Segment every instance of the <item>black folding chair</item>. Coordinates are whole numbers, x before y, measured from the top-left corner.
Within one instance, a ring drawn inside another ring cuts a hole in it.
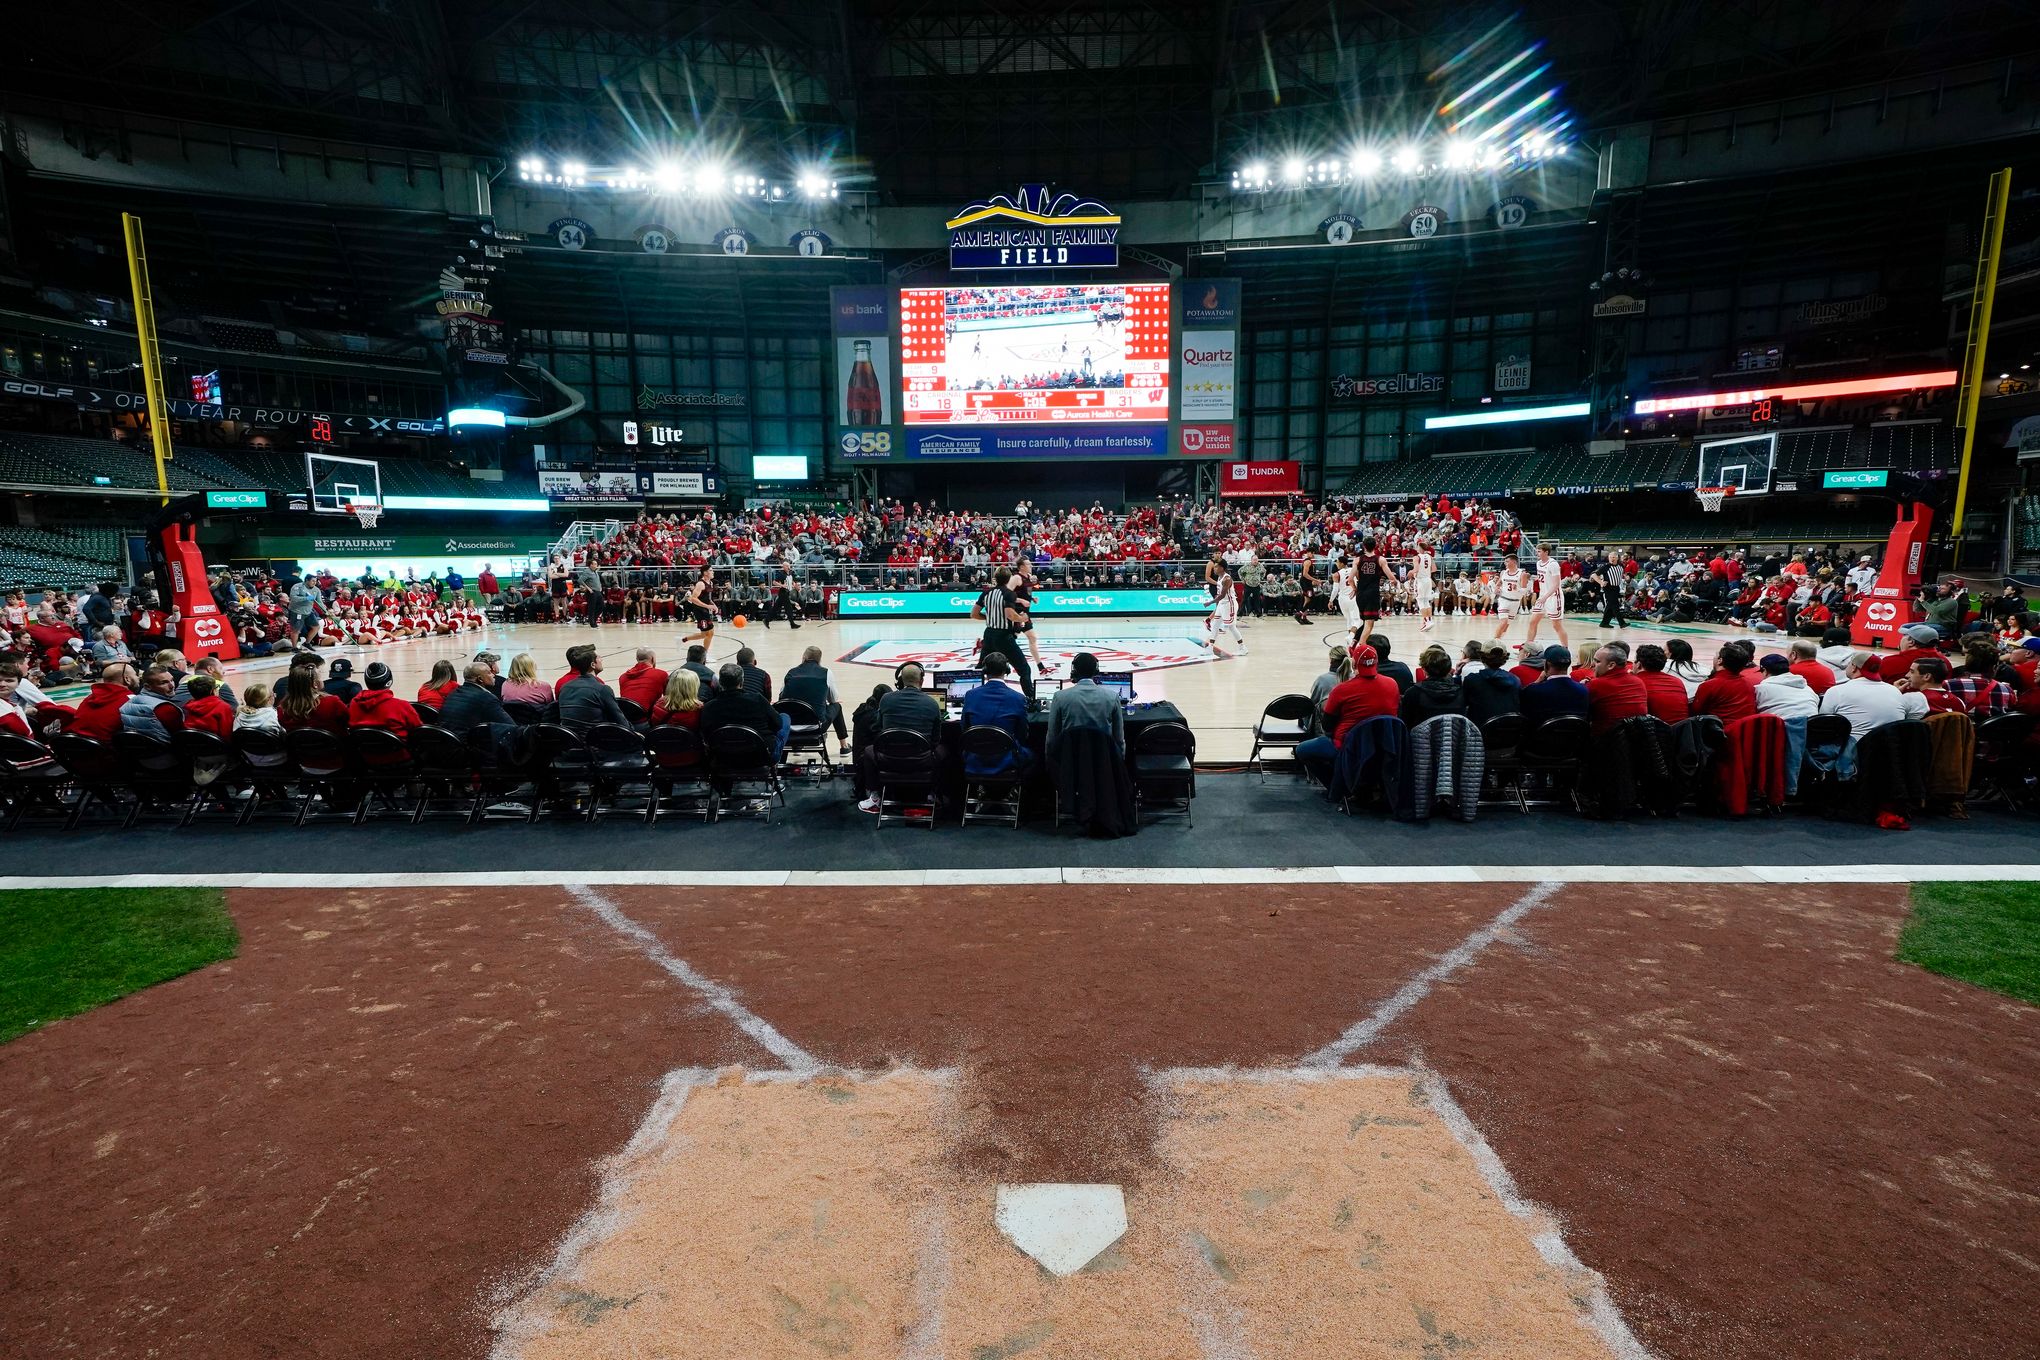
[[[2026,752],[2027,744],[2040,720],[2032,713],[2009,713],[1985,720],[1977,725],[1972,785],[1978,799],[1988,801],[2001,797],[2012,806],[2022,805],[2032,798],[2034,790],[2032,763]]]
[[[240,804],[253,796],[238,777],[243,762],[240,754],[229,741],[211,732],[185,729],[172,738],[175,755],[189,768],[191,789],[181,826],[189,826],[209,804],[233,815],[237,825],[243,809]]]
[[[147,813],[159,810],[182,818],[186,801],[191,791],[190,767],[179,758],[170,740],[153,734],[124,730],[115,735],[114,747],[120,759],[123,776],[135,799],[130,805],[123,829],[131,828]]]
[[[470,826],[486,820],[499,809],[511,809],[502,813],[524,822],[534,819],[541,804],[528,759],[518,759],[506,750],[505,735],[536,731],[530,727],[481,724],[469,729],[462,741],[472,761],[474,780],[474,799],[469,811]],[[529,797],[529,805],[513,802],[512,794]]]
[[[111,745],[85,736],[58,732],[49,742],[51,751],[73,780],[78,790],[65,829],[75,829],[93,804],[98,803],[112,810],[125,821],[128,804],[135,796],[127,786],[120,756]]]
[[[702,743],[709,762],[709,773],[714,790],[708,821],[721,820],[728,799],[739,803],[734,815],[758,815],[769,824],[772,798],[785,805],[784,786],[765,737],[753,729],[733,725],[717,728],[705,736]]]
[[[646,823],[654,823],[669,804],[676,814],[710,820],[713,812],[714,792],[708,778],[707,758],[698,733],[693,729],[676,725],[659,725],[650,729],[646,736],[646,745],[652,764],[653,796],[646,810]]]
[[[965,826],[975,821],[1019,827],[1021,819],[1022,791],[1026,775],[1022,762],[1023,749],[1008,730],[991,724],[980,724],[964,729],[959,740],[964,766],[964,799],[962,821]],[[974,772],[972,767],[1001,767],[1004,772],[995,774]]]
[[[557,809],[563,804],[578,818],[585,818],[592,807],[595,782],[593,760],[581,736],[564,725],[546,721],[533,729],[535,756],[532,772],[538,793],[532,805],[530,820],[536,823],[549,805]]]
[[[1176,805],[1188,824],[1194,826],[1192,803],[1196,795],[1194,764],[1196,745],[1194,735],[1185,724],[1170,722],[1146,724],[1136,730],[1129,741],[1128,760],[1134,788],[1136,824],[1144,808],[1151,803]]]
[[[649,715],[646,709],[634,701],[619,696],[617,700],[620,709],[629,725],[641,728],[649,721]]]
[[[504,703],[503,707],[514,722],[521,726],[536,726],[546,721],[547,706],[518,701]]]
[[[772,707],[789,720],[789,734],[784,753],[784,761],[791,766],[793,756],[800,755],[812,757],[808,764],[819,764],[826,778],[834,779],[835,769],[828,752],[826,724],[810,704],[800,700],[781,700]]]
[[[1519,805],[1526,811],[1533,801],[1553,805],[1576,800],[1575,793],[1579,774],[1592,739],[1591,727],[1587,719],[1574,716],[1547,719],[1529,730],[1518,749],[1517,764],[1524,776],[1535,775],[1548,781],[1549,797],[1532,800],[1522,782],[1518,783]]]
[[[1489,805],[1505,803],[1527,813],[1523,805],[1521,747],[1529,731],[1528,719],[1519,713],[1497,714],[1479,726],[1486,753],[1486,770],[1484,782],[1494,795],[1490,797],[1484,792],[1481,802]]]
[[[31,814],[44,812],[67,821],[71,811],[63,796],[74,785],[65,768],[57,763],[50,748],[38,741],[11,733],[0,732],[0,795],[4,795],[8,814],[7,829],[12,830]]]
[[[353,797],[347,749],[339,735],[322,729],[306,727],[289,731],[286,737],[289,753],[298,770],[297,787],[296,824],[302,826],[312,815],[311,810],[315,801],[325,806],[321,817],[353,817]]]
[[[630,727],[612,724],[602,724],[590,728],[583,737],[592,765],[594,791],[589,820],[600,820],[606,805],[613,806],[625,789],[638,785],[645,790],[647,809],[656,803],[658,795],[652,781],[653,766],[644,735]]]
[[[360,786],[352,822],[358,826],[368,819],[373,805],[378,804],[393,814],[404,816],[409,812],[395,799],[412,784],[414,760],[405,739],[383,728],[349,728],[347,746]]]
[[[455,734],[435,726],[415,729],[410,735],[409,748],[417,790],[411,817],[412,824],[417,824],[430,814],[435,798],[460,805],[453,814],[465,819],[471,816],[471,798],[475,785],[473,758],[465,745]]]
[[[1316,708],[1308,695],[1288,694],[1269,701],[1253,729],[1254,739],[1247,768],[1258,770],[1261,779],[1265,784],[1266,770],[1262,754],[1263,750],[1287,750],[1293,752],[1295,746],[1311,735],[1316,716]]]
[[[257,728],[239,728],[234,731],[231,742],[243,761],[241,777],[253,795],[243,803],[237,825],[246,825],[267,805],[279,800],[294,821],[298,812],[293,791],[302,774],[290,756],[287,733]]]
[[[874,778],[871,792],[877,802],[877,825],[881,828],[890,822],[933,827],[935,820],[935,800],[940,771],[934,743],[923,733],[908,729],[885,729],[876,734],[873,741]]]

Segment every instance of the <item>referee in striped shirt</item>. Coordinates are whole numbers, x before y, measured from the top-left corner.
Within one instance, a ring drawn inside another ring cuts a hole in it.
[[[1011,661],[1014,678],[1031,701],[1035,695],[1034,682],[1017,629],[1028,621],[1009,587],[1011,568],[1001,567],[994,572],[994,584],[980,598],[973,608],[971,617],[984,623],[979,653],[980,665],[985,656],[996,651]]]

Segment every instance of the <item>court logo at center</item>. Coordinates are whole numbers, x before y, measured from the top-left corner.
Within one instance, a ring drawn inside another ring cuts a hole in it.
[[[1213,657],[1192,638],[1078,638],[1038,639],[1043,660],[1056,668],[1056,675],[1067,675],[1070,662],[1078,652],[1091,652],[1105,672],[1149,671],[1209,662]],[[892,670],[911,661],[928,670],[973,669],[978,663],[976,636],[950,643],[906,640],[868,642],[839,658],[842,662]]]

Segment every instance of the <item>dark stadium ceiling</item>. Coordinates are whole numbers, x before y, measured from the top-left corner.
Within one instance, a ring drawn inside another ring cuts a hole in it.
[[[1363,132],[1418,133],[1438,97],[1430,75],[1500,23],[1540,43],[1581,130],[1881,81],[2040,49],[2040,4],[1888,0],[1819,4],[1790,0],[1526,0],[1509,5],[1261,0],[1027,4],[1012,0],[776,0],[699,4],[620,0],[103,0],[87,5],[38,5],[0,53],[0,100],[92,117],[109,110],[338,139],[512,158],[527,151],[607,160],[646,135],[716,138],[757,163],[831,156],[849,185],[865,175],[887,202],[957,203],[1022,180],[1072,184],[1104,199],[1169,198],[1273,147],[1343,141]]]

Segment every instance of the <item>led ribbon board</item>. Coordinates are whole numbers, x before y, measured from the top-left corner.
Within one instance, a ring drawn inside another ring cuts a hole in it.
[[[1954,369],[1886,377],[1703,394],[1638,400],[1632,411],[1637,415],[1665,414],[1714,407],[1728,407],[1753,404],[1767,398],[1777,400],[1809,400],[1822,398],[1920,390],[1952,386],[1958,382],[1960,376]]]

